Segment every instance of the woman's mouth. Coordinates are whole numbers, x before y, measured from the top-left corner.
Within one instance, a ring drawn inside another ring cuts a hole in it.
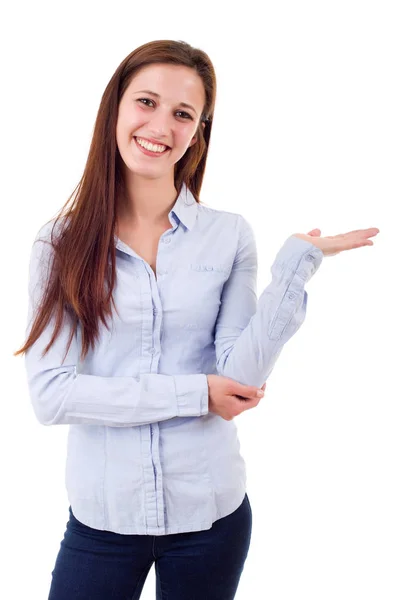
[[[162,156],[168,152],[171,148],[168,146],[163,145],[155,144],[148,142],[142,138],[134,136],[135,144],[145,155],[154,157],[158,157]]]

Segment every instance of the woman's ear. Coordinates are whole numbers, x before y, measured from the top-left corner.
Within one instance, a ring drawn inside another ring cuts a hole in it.
[[[196,143],[197,142],[197,138],[198,137],[194,136],[191,141],[189,145],[189,147],[190,147]],[[201,124],[203,128],[204,131],[205,123],[205,122],[202,122]]]

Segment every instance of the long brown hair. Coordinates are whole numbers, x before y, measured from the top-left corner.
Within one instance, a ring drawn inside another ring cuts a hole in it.
[[[116,256],[114,236],[118,198],[124,193],[123,163],[116,142],[116,127],[120,100],[131,80],[141,68],[154,63],[166,63],[192,67],[202,79],[205,92],[205,104],[196,134],[197,140],[174,166],[174,185],[179,194],[185,183],[198,203],[206,164],[216,97],[216,76],[211,60],[205,52],[182,41],[166,40],[156,40],[138,47],[121,62],[109,82],[103,94],[96,119],[88,157],[82,178],[56,217],[51,233],[52,260],[43,296],[25,344],[13,356],[24,353],[34,344],[55,314],[55,324],[52,336],[42,355],[46,354],[58,336],[66,315],[71,318],[72,326],[64,360],[79,323],[82,331],[81,359],[85,357],[98,338],[100,318],[107,328],[106,320],[112,313],[111,303],[115,306],[112,295],[116,279]],[[53,231],[57,227],[60,233],[55,236]]]

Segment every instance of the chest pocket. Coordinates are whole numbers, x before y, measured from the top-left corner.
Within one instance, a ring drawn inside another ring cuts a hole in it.
[[[203,272],[209,272],[220,273],[229,275],[231,269],[227,266],[219,264],[208,264],[190,263],[190,270],[194,271]]]
[[[172,308],[171,315],[174,322],[178,328],[203,330],[211,332],[215,324],[221,303],[221,297],[224,285],[228,279],[231,271],[231,266],[216,262],[210,263],[190,262],[190,257],[186,264],[181,263],[174,273],[175,277],[171,279],[171,285],[168,295],[171,301],[170,308]]]

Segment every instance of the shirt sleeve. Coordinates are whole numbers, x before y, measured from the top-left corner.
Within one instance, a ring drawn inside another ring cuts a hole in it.
[[[52,336],[54,325],[53,317],[41,335],[25,354],[25,364],[29,393],[34,412],[39,422],[44,425],[67,424],[87,424],[120,427],[137,426],[165,420],[175,417],[200,416],[208,414],[208,383],[206,374],[165,375],[161,374],[143,374],[139,376],[107,377],[77,373],[77,367],[80,350],[75,334],[64,362],[63,361],[72,325],[65,312],[65,319],[59,335],[45,356],[41,356]],[[29,265],[28,308],[28,318],[27,333],[39,299],[43,291],[52,252],[50,243],[37,236],[32,248]]]
[[[306,313],[307,295],[304,287],[319,267],[324,255],[318,247],[295,236],[290,236],[280,249],[271,268],[272,279],[257,301],[257,251],[253,229],[244,217],[238,215],[240,229],[238,247],[231,273],[223,288],[220,309],[216,324],[215,342],[217,370],[218,374],[234,379],[243,384],[261,387],[269,376],[284,345],[296,332],[304,321]]]

